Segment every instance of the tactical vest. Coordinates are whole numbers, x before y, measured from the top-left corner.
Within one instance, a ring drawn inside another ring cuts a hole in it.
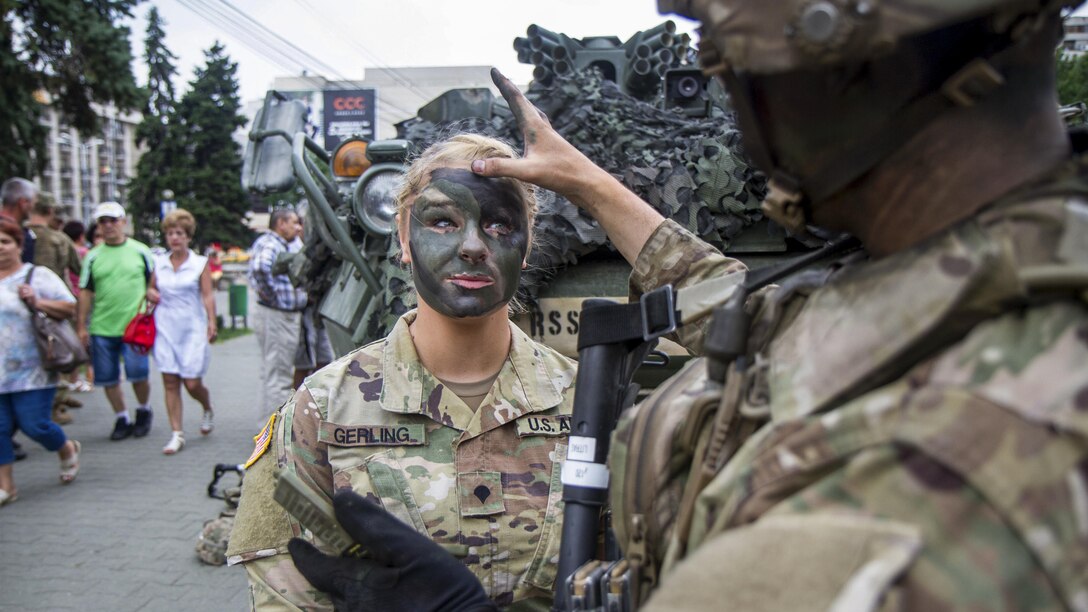
[[[643,601],[670,570],[713,535],[753,521],[833,466],[840,465],[867,449],[895,443],[916,450],[970,484],[1010,524],[1070,608],[1088,600],[1088,539],[1077,535],[1076,518],[1083,516],[1088,476],[1088,377],[1079,376],[1083,390],[1055,390],[1047,406],[1028,400],[1029,392],[992,383],[971,391],[993,401],[982,408],[964,398],[929,400],[942,406],[941,418],[923,417],[909,406],[876,415],[860,398],[904,396],[908,384],[925,386],[947,352],[962,355],[973,340],[968,334],[982,324],[991,341],[1043,316],[1088,328],[1088,200],[1085,182],[1074,176],[1068,181],[1054,180],[993,205],[988,211],[908,253],[917,272],[908,282],[945,282],[933,303],[907,304],[905,313],[919,316],[897,335],[897,321],[880,321],[880,311],[857,323],[860,335],[886,334],[887,346],[875,342],[871,362],[845,365],[840,371],[782,371],[820,356],[821,345],[804,335],[821,334],[832,344],[850,332],[848,318],[812,318],[819,306],[843,299],[839,314],[853,313],[850,300],[835,294],[857,286],[879,287],[880,278],[865,278],[865,274],[898,273],[899,255],[857,267],[839,265],[798,275],[772,293],[754,295],[747,308],[756,314],[750,330],[746,369],[731,364],[725,382],[710,379],[705,358],[695,361],[622,418],[611,443],[613,529],[638,582],[638,598]],[[971,447],[950,443],[978,418],[1016,430],[1020,436],[1046,441],[1047,452],[1027,458],[1004,455],[978,467]],[[1072,482],[1069,495],[1056,497],[1042,507],[1026,504],[1017,494],[1058,477]],[[819,428],[826,417],[837,424],[816,450],[788,446],[807,428]],[[792,339],[795,352],[778,361],[774,342]],[[967,381],[948,380],[945,392],[969,395]],[[866,338],[850,341],[863,348]]]

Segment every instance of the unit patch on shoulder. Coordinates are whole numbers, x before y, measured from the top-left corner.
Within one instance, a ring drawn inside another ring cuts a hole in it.
[[[263,429],[253,438],[255,445],[254,449],[250,456],[244,464],[242,469],[247,469],[261,457],[270,445],[277,415],[274,413],[269,418]]]
[[[321,422],[318,436],[318,440],[327,444],[340,447],[384,446],[417,446],[425,444],[426,431],[423,423],[398,424],[386,425],[343,425],[326,422]]]
[[[571,430],[571,415],[531,415],[522,417],[516,420],[517,433],[519,437],[536,436],[564,436],[569,434]]]

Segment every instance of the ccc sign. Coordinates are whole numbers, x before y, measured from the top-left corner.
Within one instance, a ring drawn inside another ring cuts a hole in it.
[[[333,108],[340,111],[351,110],[366,110],[366,99],[361,96],[356,97],[337,97],[333,99]]]

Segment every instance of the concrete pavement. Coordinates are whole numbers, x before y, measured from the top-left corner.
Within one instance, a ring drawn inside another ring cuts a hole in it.
[[[252,450],[260,355],[254,334],[212,345],[211,365],[206,380],[216,412],[216,430],[207,438],[199,434],[200,406],[183,392],[187,447],[174,457],[160,453],[170,434],[162,397],[161,377],[153,367],[151,376],[154,425],[148,437],[113,442],[108,439],[114,420],[102,390],[73,395],[84,403],[84,408],[71,411],[76,421],[64,428],[69,437],[82,442],[81,470],[75,483],[65,486],[58,481],[59,459],[22,435],[17,437],[31,456],[13,466],[20,499],[0,509],[0,610],[109,610],[124,611],[187,610],[245,610],[249,605],[244,569],[203,565],[193,550],[204,521],[216,517],[225,506],[222,501],[205,496],[215,463],[242,463]],[[127,405],[131,411],[136,404],[129,385],[124,385]],[[218,293],[219,313],[226,313],[226,291]],[[237,480],[229,473],[223,482]]]

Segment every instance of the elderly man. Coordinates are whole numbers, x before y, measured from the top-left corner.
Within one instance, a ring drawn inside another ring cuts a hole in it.
[[[261,389],[257,404],[257,420],[264,420],[291,396],[295,355],[300,333],[302,312],[307,304],[307,292],[293,287],[286,273],[273,273],[273,267],[280,255],[292,252],[292,244],[300,234],[302,227],[298,216],[294,211],[283,209],[272,212],[269,223],[271,231],[261,235],[252,245],[247,279],[258,296],[254,314],[254,324],[262,354]]]
[[[22,227],[31,210],[38,201],[39,197],[39,190],[36,184],[24,178],[16,177],[6,180],[0,188],[0,199],[2,199],[2,210],[0,210],[0,217],[6,217]],[[24,227],[24,240],[22,252],[22,262],[27,263],[32,263],[34,259],[36,236],[30,229]]]
[[[152,415],[149,405],[148,356],[137,352],[121,341],[125,328],[141,307],[154,267],[149,247],[125,235],[126,217],[124,208],[116,202],[104,202],[95,207],[94,214],[99,232],[105,241],[88,252],[83,263],[78,300],[77,331],[84,343],[90,346],[96,386],[103,387],[116,416],[115,425],[109,439],[116,441],[132,436],[145,437],[151,429]],[[134,423],[126,408],[120,385],[120,363],[123,359],[126,379],[131,383],[138,402]],[[88,323],[92,307],[94,312]]]

